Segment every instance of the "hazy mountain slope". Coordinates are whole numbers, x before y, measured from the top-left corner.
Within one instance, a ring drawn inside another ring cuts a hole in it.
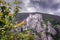
[[[43,13],[37,12],[32,12],[30,13],[17,13],[15,20],[16,21],[20,22],[27,18],[29,15],[30,14],[34,14],[39,13],[37,14],[42,14],[43,19],[50,19],[48,18],[53,19],[60,23],[60,16],[52,15]]]

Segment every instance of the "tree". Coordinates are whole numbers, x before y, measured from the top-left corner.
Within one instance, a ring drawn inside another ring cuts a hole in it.
[[[10,32],[11,29],[15,29],[17,26],[22,27],[22,25],[27,24],[25,22],[21,22],[22,23],[16,24],[15,22],[12,21],[14,20],[15,17],[17,12],[18,13],[19,12],[19,8],[22,8],[19,6],[17,4],[21,4],[22,3],[16,0],[14,0],[14,3],[13,4],[16,4],[15,9],[14,9],[14,12],[11,14],[11,7],[10,7],[11,4],[6,2],[6,1],[3,0],[0,0],[0,40],[20,40],[23,36],[27,34],[24,34],[23,32],[20,32],[17,34],[13,32]],[[22,33],[22,36],[20,34]],[[19,34],[20,36],[18,36]],[[21,36],[21,37],[20,37]],[[24,38],[25,38],[25,37]],[[29,38],[29,37],[28,37]],[[23,39],[22,39],[23,40]],[[25,39],[26,40],[26,39]]]

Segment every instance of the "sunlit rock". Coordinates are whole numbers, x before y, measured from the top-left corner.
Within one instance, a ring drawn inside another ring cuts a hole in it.
[[[51,35],[46,36],[48,37],[48,40],[54,40],[51,36]]]
[[[43,40],[47,40],[47,38],[45,30],[42,32],[41,33],[41,39]]]
[[[52,34],[53,35],[57,34],[56,33],[55,29],[54,29],[49,21],[48,22],[48,32]]]
[[[60,30],[60,25],[56,25],[58,26],[56,28]]]
[[[33,14],[35,15],[30,14],[28,18],[27,16],[26,23],[27,21],[27,25],[30,29],[34,28],[32,29],[36,29],[37,32],[40,32],[41,27],[40,23],[42,20],[42,15],[40,14]]]
[[[53,40],[53,36],[52,38],[51,34],[54,35],[56,34],[56,32],[54,28],[53,28],[51,23],[48,21],[47,20],[46,25],[44,22],[41,14],[31,14],[25,19],[27,20],[25,20],[27,24],[24,26],[26,30],[31,29],[33,29],[35,31],[36,29],[37,33],[40,33],[41,38],[39,39],[44,40]],[[47,31],[49,34],[46,34]],[[43,22],[42,24],[41,26],[41,22]],[[35,37],[38,38],[38,36]],[[38,40],[38,39],[37,38],[37,40]]]

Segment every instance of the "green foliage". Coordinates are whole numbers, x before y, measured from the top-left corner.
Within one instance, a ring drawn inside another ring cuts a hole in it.
[[[21,4],[22,3],[16,0],[14,0],[14,4],[16,4],[16,7],[15,7],[13,14],[10,13],[11,12],[11,8],[10,5],[9,5],[10,3],[6,3],[4,0],[0,0],[0,4],[2,4],[2,6],[0,6],[0,40],[34,40],[33,38],[35,37],[31,34],[25,31],[25,33],[24,32],[19,32],[20,33],[10,32],[11,29],[14,29],[15,30],[15,27],[14,26],[18,27],[17,26],[21,26],[25,24],[24,22],[17,24],[14,22],[13,21],[16,15],[16,13],[18,13],[19,12],[19,8],[21,8],[21,7],[17,6],[17,4]],[[7,6],[9,6],[7,7]],[[28,35],[27,34],[28,34]],[[26,35],[27,35],[27,36]]]
[[[49,20],[51,22],[51,26],[56,30],[57,33],[54,37],[53,35],[54,40],[60,40],[60,29],[56,26],[59,25],[60,25],[60,23],[54,19],[50,18],[49,19],[45,19],[44,21],[46,25]],[[51,33],[46,32],[47,35]]]

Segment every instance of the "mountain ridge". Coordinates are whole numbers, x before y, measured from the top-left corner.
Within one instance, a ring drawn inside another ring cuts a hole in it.
[[[43,19],[50,19],[48,18],[53,19],[60,23],[60,16],[48,14],[44,13],[36,12],[29,12],[27,13],[17,13],[16,16],[15,21],[22,21],[26,19],[29,15],[30,14],[34,14],[32,15],[37,14],[42,14]]]

